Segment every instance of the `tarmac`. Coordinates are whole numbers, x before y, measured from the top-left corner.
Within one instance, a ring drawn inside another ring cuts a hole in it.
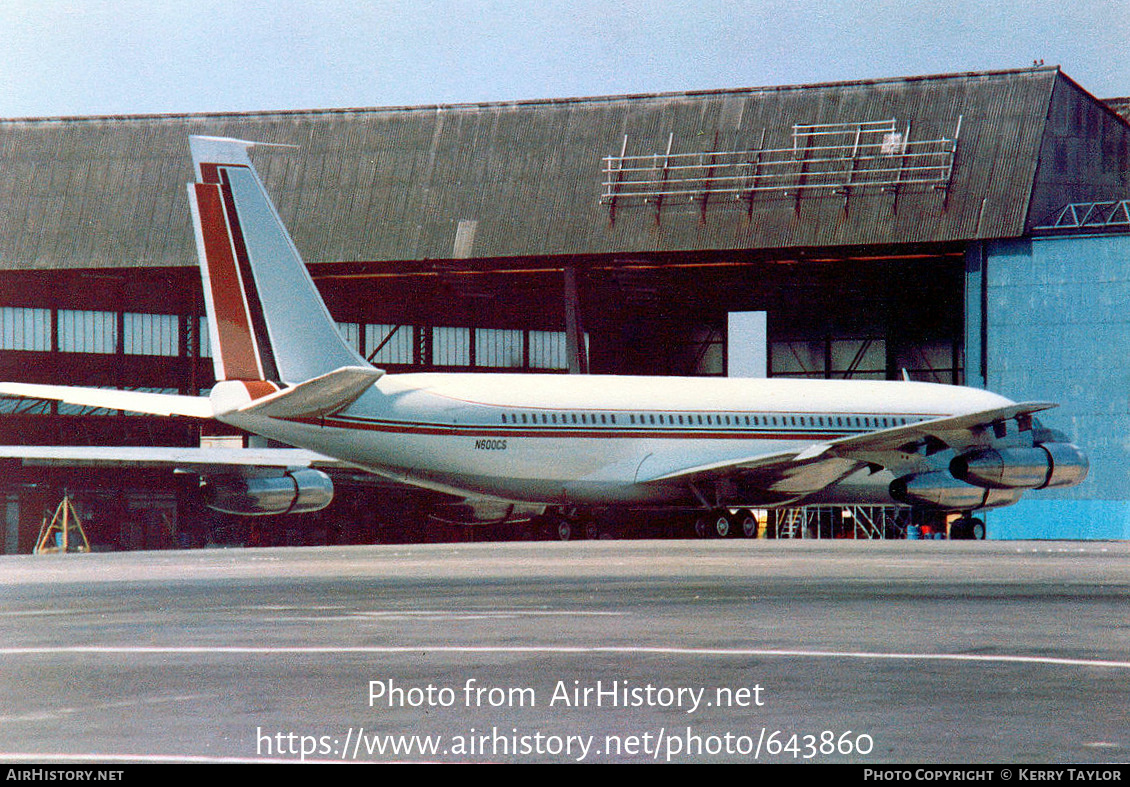
[[[688,541],[459,544],[212,550],[1,557],[0,571],[0,762],[615,762],[1104,763],[1130,760],[1130,542]]]

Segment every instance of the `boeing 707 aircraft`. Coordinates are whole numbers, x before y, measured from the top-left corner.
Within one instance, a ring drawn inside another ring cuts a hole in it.
[[[196,178],[188,193],[202,277],[217,382],[208,398],[12,383],[0,384],[2,393],[159,414],[208,417],[400,482],[459,496],[469,521],[490,521],[603,506],[681,508],[724,519],[732,509],[815,504],[910,504],[963,514],[957,531],[974,529],[974,511],[1015,503],[1024,491],[1077,485],[1088,473],[1087,457],[1062,434],[1042,427],[1034,414],[1056,405],[1042,402],[1016,403],[986,390],[915,382],[430,373],[390,374],[372,366],[343,340],[249,158],[250,141],[198,136],[190,139]],[[287,473],[287,510],[316,510],[332,496],[331,480],[319,469],[304,467]],[[248,513],[270,513],[275,486],[249,487]]]

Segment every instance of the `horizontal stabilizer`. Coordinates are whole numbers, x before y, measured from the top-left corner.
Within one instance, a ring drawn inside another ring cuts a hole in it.
[[[213,408],[207,397],[69,386],[16,383],[0,383],[0,394],[37,399],[54,400],[76,405],[120,410],[162,416],[179,415],[200,418],[213,418]]]
[[[351,404],[373,385],[383,375],[384,371],[370,367],[351,367],[340,368],[328,373],[253,401],[240,408],[239,412],[278,418],[289,418],[325,415],[339,410]]]

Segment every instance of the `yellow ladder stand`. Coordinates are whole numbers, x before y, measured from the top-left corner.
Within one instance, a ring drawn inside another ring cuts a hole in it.
[[[46,515],[43,519],[34,554],[43,554],[63,552],[90,552],[90,546],[70,496],[65,494],[49,524]],[[77,531],[82,543],[78,543],[76,537],[73,549],[71,543],[73,531]],[[52,538],[57,532],[60,537]]]

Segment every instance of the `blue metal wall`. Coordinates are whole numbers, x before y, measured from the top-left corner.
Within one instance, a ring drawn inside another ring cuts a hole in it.
[[[988,388],[1016,400],[1048,400],[1062,405],[1041,418],[1048,426],[1065,431],[1088,452],[1092,468],[1086,481],[1077,488],[1029,493],[1020,504],[989,513],[986,519],[990,538],[1059,538],[1130,539],[1130,235],[1118,235],[1041,238],[991,242],[971,250],[967,259],[967,364],[970,384]]]

